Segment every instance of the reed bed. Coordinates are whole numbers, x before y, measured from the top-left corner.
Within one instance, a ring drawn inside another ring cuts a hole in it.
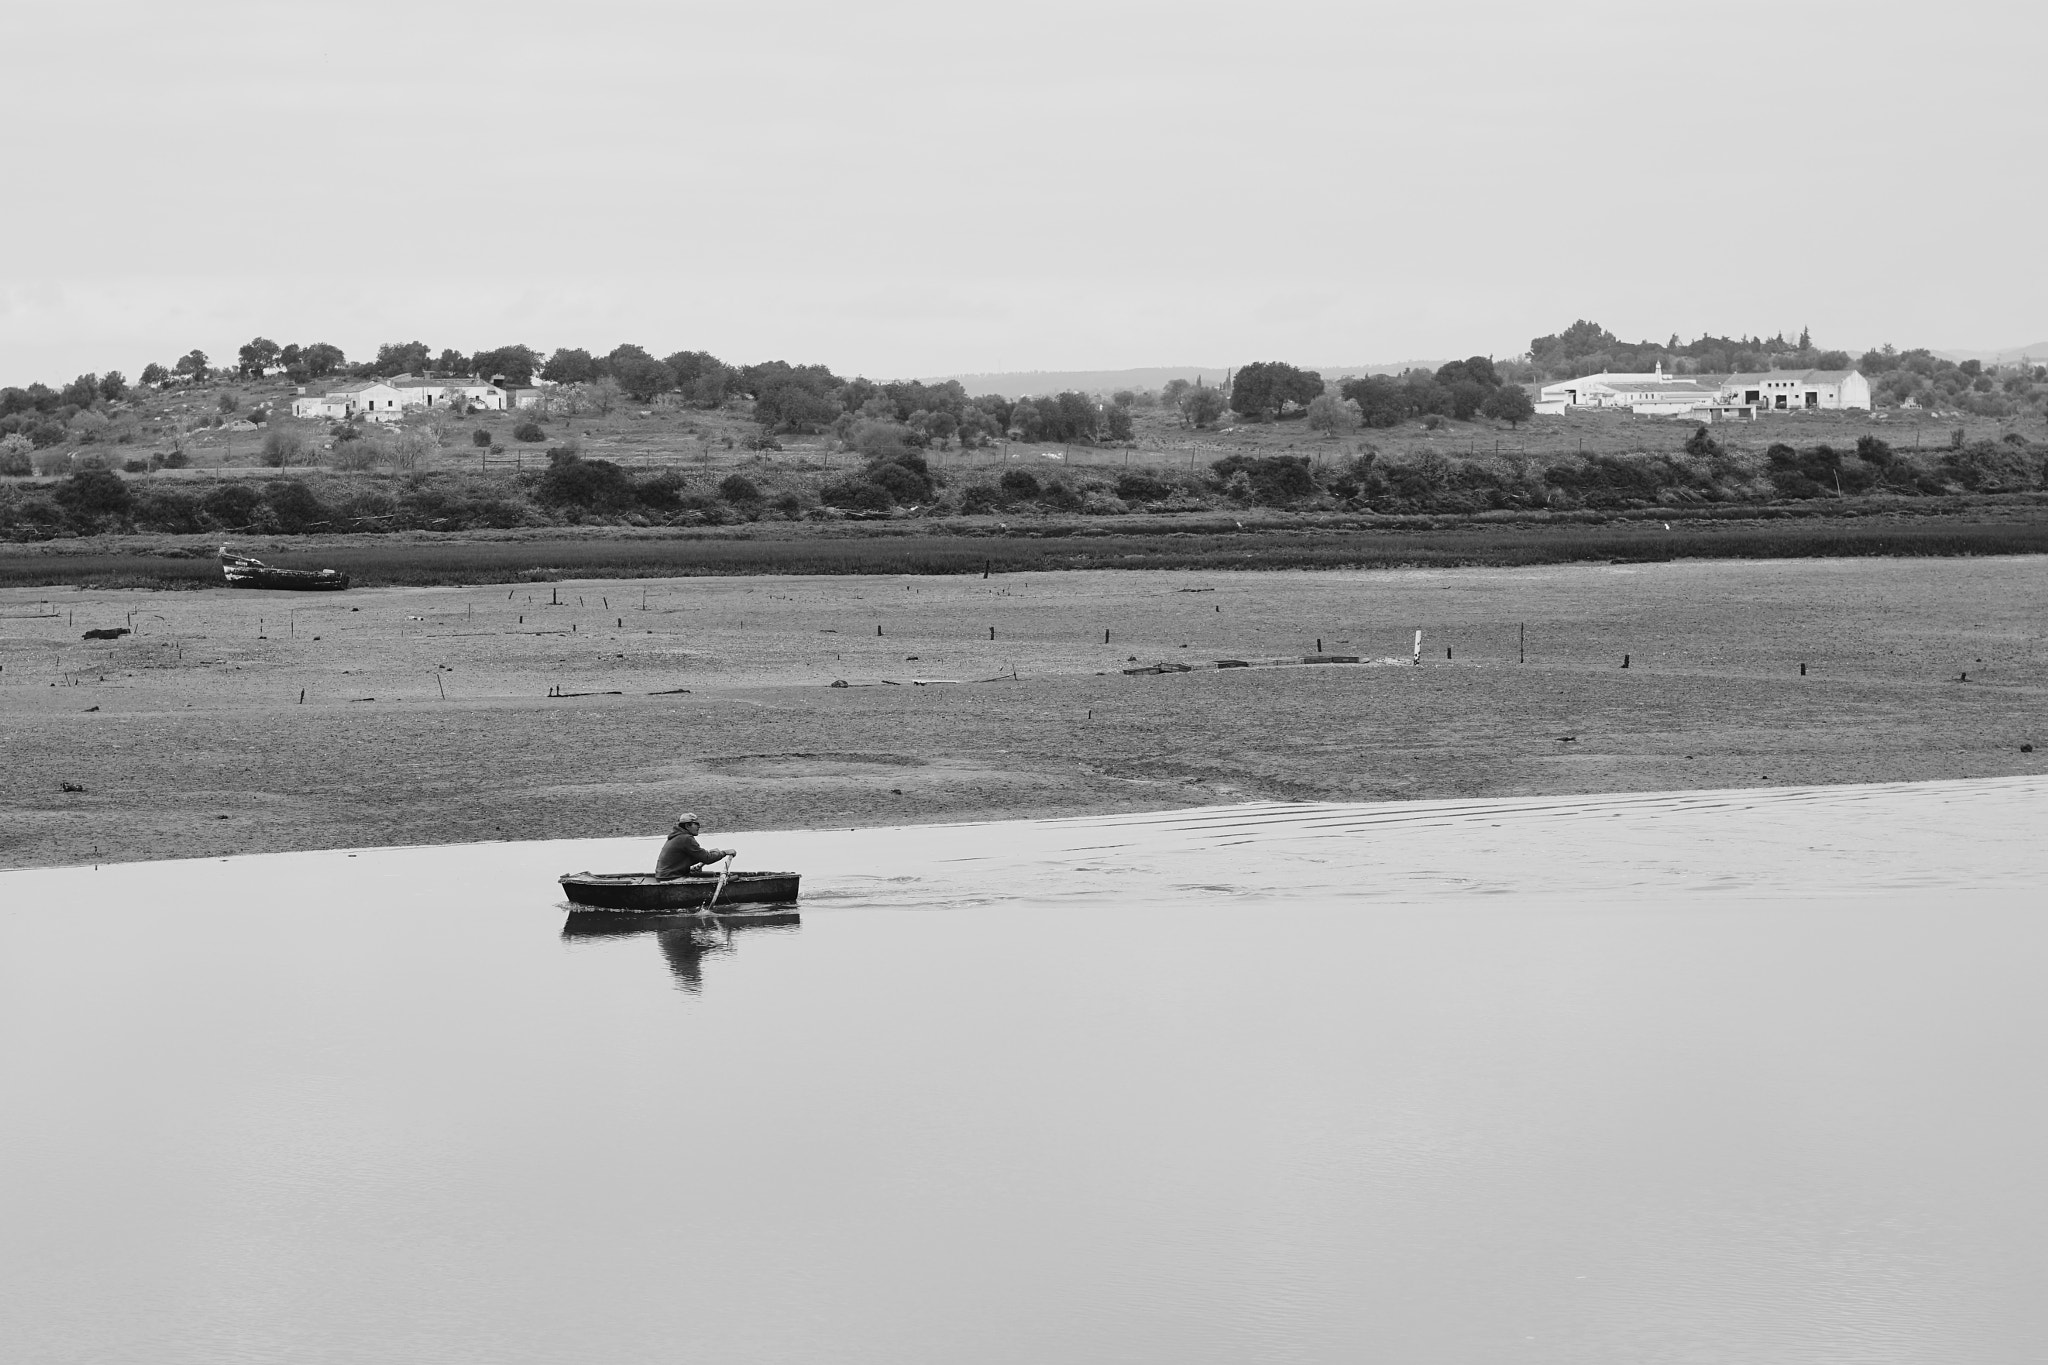
[[[1333,569],[1494,566],[1713,559],[1971,556],[2048,553],[2048,522],[1934,518],[1693,522],[1635,521],[1531,527],[1473,523],[1431,530],[1330,527],[1108,531],[1096,525],[991,533],[907,531],[833,535],[761,533],[634,539],[559,539],[392,541],[381,538],[261,551],[269,561],[283,567],[333,567],[350,573],[358,586],[470,584],[552,579],[768,575],[942,575],[1083,569]],[[138,550],[0,556],[0,586],[28,587],[67,584],[112,588],[180,589],[219,586],[220,572],[211,559],[168,558]]]

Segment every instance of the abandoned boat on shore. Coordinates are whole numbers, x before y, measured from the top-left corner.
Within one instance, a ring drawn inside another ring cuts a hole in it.
[[[598,874],[585,871],[558,878],[571,904],[588,909],[645,913],[670,913],[710,907],[715,903],[718,910],[730,905],[794,903],[798,898],[800,874],[785,872],[734,872],[725,878],[722,892],[718,876],[695,876],[662,880],[650,874]]]
[[[301,591],[337,591],[349,588],[350,575],[332,569],[310,570],[276,568],[252,557],[235,553],[223,545],[219,554],[225,580],[230,587]]]

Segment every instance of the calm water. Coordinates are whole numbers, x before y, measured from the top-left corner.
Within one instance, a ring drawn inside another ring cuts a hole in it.
[[[1403,905],[1331,897],[900,909],[878,893],[821,898],[796,927],[747,931],[704,951],[687,934],[569,935],[553,889],[500,848],[299,857],[0,877],[0,1347],[17,1362],[656,1362],[2015,1361],[2037,1359],[2048,1329],[2042,916],[2022,893],[1453,897]]]

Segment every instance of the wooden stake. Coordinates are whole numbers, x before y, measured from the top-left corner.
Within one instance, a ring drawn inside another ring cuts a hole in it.
[[[1521,623],[1519,627],[1518,648],[1518,663],[1526,663],[1526,623]]]

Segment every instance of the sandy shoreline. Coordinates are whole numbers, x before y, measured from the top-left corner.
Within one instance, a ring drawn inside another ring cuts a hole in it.
[[[16,589],[0,592],[0,867],[216,856],[278,850],[651,834],[686,804],[726,829],[874,826],[1128,812],[1247,800],[1363,801],[1953,779],[2041,773],[2044,689],[2048,560],[1765,561],[1353,573],[1104,572],[960,578],[701,579],[355,591],[333,596]],[[1424,631],[1422,666],[1265,668],[1127,677],[1125,667],[1333,652],[1400,657]],[[109,643],[81,641],[84,629],[132,625],[137,634]]]

